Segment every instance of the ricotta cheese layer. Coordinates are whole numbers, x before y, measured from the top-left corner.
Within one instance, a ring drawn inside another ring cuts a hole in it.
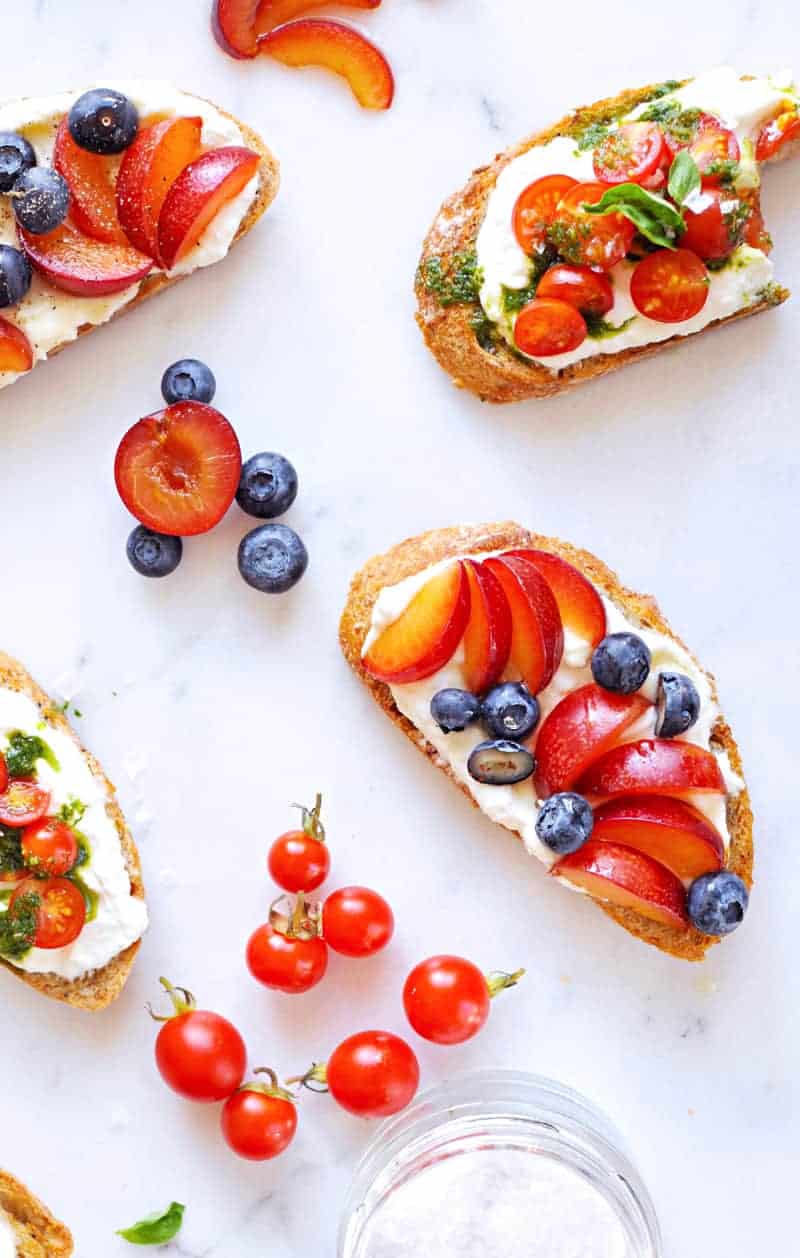
[[[442,765],[448,766],[458,782],[464,784],[483,812],[500,825],[519,834],[529,852],[550,867],[559,859],[536,835],[536,821],[541,804],[531,779],[509,786],[483,784],[471,777],[466,764],[473,749],[486,736],[478,724],[446,735],[431,717],[430,702],[436,692],[446,687],[466,688],[461,646],[450,661],[435,674],[420,681],[389,686],[396,706],[436,749]],[[651,653],[651,671],[640,693],[654,704],[625,732],[624,742],[655,737],[657,685],[660,671],[676,671],[691,677],[702,702],[698,721],[681,738],[713,752],[719,763],[728,795],[735,796],[745,785],[731,767],[727,753],[713,746],[710,739],[719,713],[708,676],[680,644],[664,633],[639,625],[597,587],[606,612],[606,633],[633,631],[645,642]],[[549,685],[536,696],[541,712],[539,724],[529,744],[535,757],[535,735],[554,706],[571,691],[593,681],[590,665],[591,645],[565,628],[563,658]],[[362,657],[387,626],[397,620],[419,590],[438,571],[454,561],[451,557],[380,591],[373,610],[370,629],[362,649]],[[711,821],[729,848],[726,798],[713,794],[696,793],[689,801]],[[500,551],[461,557],[480,560]],[[512,668],[507,669],[502,679],[518,679]]]
[[[477,262],[483,277],[479,296],[483,310],[515,352],[514,331],[516,312],[508,312],[504,298],[505,290],[522,290],[532,281],[532,261],[518,243],[511,224],[515,202],[526,187],[545,175],[564,174],[582,182],[594,182],[593,149],[579,151],[575,137],[560,136],[513,159],[501,172],[487,200],[486,213],[476,241]],[[604,316],[605,324],[621,330],[598,339],[588,336],[575,350],[533,361],[555,372],[598,354],[614,353],[695,332],[759,301],[761,292],[773,281],[773,264],[762,250],[743,245],[736,249],[724,268],[710,272],[709,296],[702,310],[693,318],[675,324],[655,321],[637,312],[630,295],[630,280],[635,264],[623,261],[607,273],[614,291],[614,307]],[[734,68],[722,67],[705,73],[659,99],[679,102],[682,108],[698,108],[716,117],[738,136],[742,157],[735,187],[758,187],[759,171],[753,155],[758,132],[784,102],[800,102],[789,72],[745,81]],[[647,101],[613,124],[611,129],[633,120],[647,108]]]
[[[9,736],[16,731],[40,737],[51,750],[59,768],[40,758],[36,766],[38,784],[51,792],[50,814],[56,814],[62,806],[77,802],[86,807],[76,827],[88,844],[88,860],[78,868],[79,877],[96,901],[96,911],[73,943],[60,949],[32,949],[21,958],[4,958],[26,972],[53,974],[72,981],[102,967],[142,936],[147,926],[147,911],[144,901],[133,896],[117,829],[108,809],[114,797],[104,781],[93,773],[77,744],[68,733],[50,724],[36,703],[29,696],[5,687],[0,688],[0,753],[9,745]],[[0,913],[7,911],[8,899],[0,895]]]
[[[81,325],[102,325],[139,293],[141,281],[116,294],[104,297],[80,297],[56,289],[34,270],[30,291],[19,305],[0,312],[24,330],[34,351],[34,366],[59,344],[75,340]],[[127,95],[138,108],[141,123],[146,126],[149,116],[197,116],[203,119],[201,142],[207,148],[246,144],[238,125],[205,100],[180,91],[167,82],[152,80],[114,82],[110,85]],[[74,91],[43,97],[19,99],[0,105],[0,131],[20,132],[33,146],[40,165],[51,165],[58,125],[82,91]],[[258,174],[213,219],[196,244],[168,274],[175,278],[224,259],[258,191]],[[0,243],[19,247],[14,215],[8,198],[0,195]],[[11,383],[20,373],[0,371],[0,388]],[[121,163],[122,157],[108,159],[112,170]]]

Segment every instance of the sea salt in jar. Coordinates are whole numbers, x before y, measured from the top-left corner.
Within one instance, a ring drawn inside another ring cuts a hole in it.
[[[661,1258],[662,1250],[657,1220],[647,1190],[620,1147],[620,1138],[608,1119],[587,1100],[559,1083],[532,1075],[503,1071],[473,1073],[435,1088],[380,1128],[355,1171],[339,1236],[339,1258],[525,1258]]]

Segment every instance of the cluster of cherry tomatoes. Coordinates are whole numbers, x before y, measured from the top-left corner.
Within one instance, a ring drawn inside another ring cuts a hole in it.
[[[225,1018],[214,1012],[198,1009],[192,994],[161,979],[174,1007],[168,1016],[150,1014],[163,1024],[156,1040],[156,1062],[163,1079],[179,1095],[198,1102],[222,1102],[221,1131],[232,1151],[249,1160],[269,1160],[286,1150],[297,1129],[296,1085],[328,1092],[343,1109],[362,1118],[383,1118],[396,1113],[412,1102],[419,1086],[420,1066],[414,1051],[401,1036],[382,1030],[362,1030],[341,1042],[325,1063],[314,1063],[305,1073],[281,1084],[273,1070],[261,1068],[245,1083],[247,1052],[241,1033]],[[386,946],[394,932],[394,917],[385,899],[363,887],[347,887],[328,896],[321,907],[307,904],[306,895],[319,887],[329,873],[330,859],[320,815],[320,796],[312,809],[303,809],[303,827],[279,836],[270,849],[267,868],[280,887],[294,897],[285,913],[277,901],[269,921],[255,931],[247,946],[247,964],[252,974],[267,987],[294,994],[309,990],[326,974],[328,946],[348,957],[366,957]],[[448,1046],[471,1039],[486,1024],[493,995],[517,983],[524,971],[484,975],[475,964],[455,955],[429,957],[410,972],[403,988],[403,1006],[410,1025],[423,1039]]]

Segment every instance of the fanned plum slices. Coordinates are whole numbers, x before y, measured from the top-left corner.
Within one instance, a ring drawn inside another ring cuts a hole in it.
[[[255,30],[259,38],[277,27],[311,10],[329,5],[329,0],[260,0],[255,17]],[[382,0],[340,0],[342,6],[355,9],[370,10],[380,6]]]
[[[630,909],[647,918],[666,926],[683,929],[689,925],[686,909],[686,894],[681,880],[666,867],[642,852],[614,843],[597,841],[592,837],[578,851],[561,859],[550,871],[553,876],[563,879],[584,890],[597,899]]]
[[[680,798],[699,793],[725,793],[725,785],[718,762],[712,753],[692,743],[661,739],[643,739],[614,747],[593,763],[578,781],[576,790],[595,804],[615,796],[643,794],[656,794]]]
[[[169,191],[178,176],[201,152],[202,118],[180,116],[163,120],[141,129],[133,143],[126,151],[119,169],[116,188],[116,206],[119,219],[130,244],[157,260],[160,213]]]
[[[470,587],[463,561],[455,561],[434,576],[419,590],[398,619],[389,625],[369,649],[363,660],[365,669],[375,678],[388,683],[405,683],[420,680],[433,674],[449,661],[461,640],[468,621],[470,606]]]
[[[10,321],[0,317],[0,371],[23,372],[30,370],[33,365],[33,350],[27,337],[21,329]],[[0,771],[0,783],[2,780],[2,771]],[[5,789],[1,784],[0,790]]]
[[[722,868],[725,854],[721,836],[705,816],[695,808],[680,799],[651,795],[642,795],[611,800],[595,810],[592,838],[596,841],[622,844],[641,852],[662,864],[683,881],[692,881],[703,874],[714,872]]]
[[[65,116],[58,127],[53,157],[53,166],[68,181],[71,197],[70,212],[75,225],[86,235],[109,244],[127,245],[128,240],[117,215],[116,193],[111,174],[112,169],[108,158],[85,150],[75,143],[69,131],[67,119]]]
[[[390,108],[394,94],[394,79],[389,64],[381,51],[355,29],[337,21],[316,19],[302,19],[286,23],[260,39],[257,49],[289,66],[300,67],[313,65],[328,69],[346,79],[359,104],[366,108],[381,110]]]
[[[99,297],[118,293],[142,280],[152,269],[153,260],[129,245],[110,244],[90,238],[66,221],[62,226],[45,235],[32,235],[19,228],[19,235],[22,246],[34,266],[54,287],[77,296]]]
[[[256,173],[259,163],[258,154],[242,146],[228,146],[214,149],[200,156],[183,170],[170,187],[162,206],[159,218],[158,251],[161,262],[168,269],[173,268],[199,240],[203,232],[220,210],[243,189]]]
[[[505,594],[511,611],[512,622],[511,661],[532,693],[536,694],[546,687],[558,668],[563,652],[563,629],[556,601],[547,582],[533,565],[513,555],[502,555],[485,560],[485,565],[497,579]]]
[[[588,683],[566,695],[549,714],[541,726],[535,746],[537,763],[535,786],[539,798],[545,798],[554,793],[571,789],[593,762],[621,739],[624,734],[652,705],[641,694],[622,695],[609,692],[594,683]]]
[[[481,694],[490,688],[500,677],[508,661],[511,646],[512,626],[510,609],[501,585],[490,569],[484,564],[466,559],[465,568],[470,587],[470,613],[464,637],[464,669],[466,686],[472,693]]]
[[[582,638],[593,648],[602,640],[606,633],[606,615],[602,600],[592,584],[572,565],[554,553],[535,549],[519,549],[508,552],[533,564],[547,582],[557,603],[563,626]]]

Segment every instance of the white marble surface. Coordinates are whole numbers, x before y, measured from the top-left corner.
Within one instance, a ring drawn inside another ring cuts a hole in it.
[[[1,974],[4,1093],[0,1161],[30,1182],[74,1228],[80,1258],[114,1258],[128,1251],[113,1231],[175,1198],[188,1204],[183,1236],[169,1252],[199,1258],[332,1258],[339,1206],[351,1168],[371,1132],[319,1096],[304,1099],[297,1144],[277,1165],[249,1166],[229,1155],[218,1136],[216,1109],[184,1105],[161,1085],[152,1061],[153,1027],[143,1008],[164,972],[237,1020],[259,1062],[293,1073],[355,1029],[372,1024],[403,1030],[398,990],[410,964],[435,950],[461,950],[490,967],[527,965],[526,985],[503,999],[483,1037],[458,1050],[420,1049],[426,1082],[477,1066],[521,1067],[559,1076],[609,1109],[627,1135],[662,1216],[668,1258],[787,1253],[798,1170],[797,762],[797,334],[800,307],[795,303],[555,401],[493,410],[455,392],[424,350],[412,316],[411,280],[421,237],[440,199],[495,150],[576,103],[727,60],[756,73],[800,60],[800,33],[788,6],[765,17],[750,0],[609,8],[577,0],[568,9],[506,0],[391,0],[359,21],[390,53],[399,86],[388,116],[361,113],[342,86],[321,74],[226,60],[207,34],[208,0],[23,0],[3,8],[3,92],[19,96],[137,73],[168,77],[225,105],[257,127],[283,160],[283,189],[271,213],[227,262],[108,328],[0,396],[3,645],[85,713],[78,726],[117,782],[141,847],[154,921],[126,994],[108,1013],[91,1017],[47,1001]],[[757,814],[758,884],[747,925],[697,969],[644,948],[546,879],[517,846],[482,820],[382,717],[348,673],[337,650],[336,623],[351,571],[372,552],[431,525],[508,516],[597,549],[634,587],[655,591],[674,624],[713,668],[744,755]],[[280,602],[249,591],[235,573],[235,548],[248,523],[235,509],[214,534],[189,544],[181,570],[161,585],[136,578],[123,557],[130,522],[116,495],[110,469],[121,431],[156,405],[162,367],[187,352],[208,359],[219,377],[218,403],[237,426],[245,451],[276,447],[297,461],[302,491],[288,521],[303,533],[313,558],[306,581]],[[400,928],[390,952],[362,966],[333,960],[328,981],[301,1001],[272,996],[253,985],[242,964],[243,941],[271,898],[262,870],[267,842],[289,821],[288,802],[324,790],[337,880],[372,883],[392,899]],[[769,173],[764,196],[780,276],[800,291],[796,222],[800,171],[788,166]]]

